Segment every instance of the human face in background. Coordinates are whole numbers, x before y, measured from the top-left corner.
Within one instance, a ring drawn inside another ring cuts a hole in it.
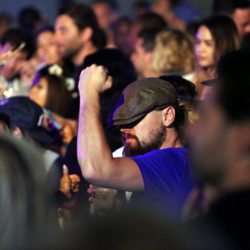
[[[250,8],[237,8],[234,12],[232,16],[233,19],[236,25],[240,36],[242,37],[248,33],[250,32]]]
[[[115,40],[118,48],[120,48],[126,55],[130,55],[133,50],[134,46],[134,42],[133,27],[133,23],[128,20],[124,19],[123,21],[121,20],[117,25],[115,28],[114,35]]]
[[[40,63],[49,64],[54,64],[59,62],[60,60],[59,54],[56,43],[55,39],[55,35],[54,32],[50,31],[46,31],[39,34],[37,40],[37,53],[38,59]]]
[[[200,26],[196,34],[195,43],[195,52],[196,60],[198,64],[201,68],[209,68],[214,66],[215,62],[215,42],[209,29],[205,26]]]
[[[4,64],[1,70],[1,75],[7,79],[8,80],[13,78],[19,74],[21,72],[22,66],[27,60],[27,56],[25,52],[19,51],[12,57],[7,60],[6,64]],[[0,54],[6,53],[7,51],[11,51],[14,47],[9,43],[8,42],[2,46],[0,46]]]
[[[139,78],[144,78],[147,72],[146,73],[147,68],[148,58],[147,60],[149,52],[145,51],[145,50],[143,47],[143,39],[139,38],[137,38],[135,45],[134,51],[133,52],[131,56],[131,60],[139,76]]]
[[[29,96],[30,99],[42,107],[45,107],[47,102],[48,90],[48,82],[45,78],[41,78],[38,82],[37,84],[33,85],[30,91]]]
[[[115,16],[112,10],[109,6],[108,4],[102,3],[94,3],[92,6],[92,8],[96,16],[100,27],[105,30],[109,30],[110,29],[110,25],[115,21]]]
[[[143,154],[156,149],[160,149],[166,137],[166,129],[164,125],[162,119],[162,111],[153,111],[148,114],[137,124],[131,128],[124,128],[120,129],[122,135],[124,147],[124,152],[125,156],[134,156]]]
[[[57,17],[55,24],[55,34],[59,55],[65,57],[73,57],[79,52],[83,45],[81,41],[81,38],[80,34],[81,34],[78,28],[71,17],[67,15],[61,15]]]

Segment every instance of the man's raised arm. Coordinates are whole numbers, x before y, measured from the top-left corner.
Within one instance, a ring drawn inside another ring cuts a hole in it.
[[[109,77],[106,70],[103,66],[92,65],[81,72],[79,83],[80,104],[78,136],[77,149],[77,154],[82,173],[85,179],[94,184],[97,185],[134,191],[143,190],[144,186],[141,173],[136,163],[131,158],[113,158],[111,151],[107,143],[100,119],[100,93],[108,89],[112,86],[112,80],[110,76]]]

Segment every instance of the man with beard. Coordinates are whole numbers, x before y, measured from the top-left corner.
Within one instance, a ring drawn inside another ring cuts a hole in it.
[[[120,148],[113,152],[113,157],[130,156],[135,156],[139,155],[144,154],[153,150],[163,148],[162,143],[166,138],[166,127],[162,124],[161,130],[156,133],[151,141],[147,144],[142,145],[136,136],[134,129],[132,127],[133,124],[128,124],[129,117],[132,115],[131,112],[140,112],[140,110],[147,113],[149,102],[146,103],[142,106],[136,107],[134,108],[138,110],[127,110],[123,108],[119,107],[122,101],[122,95],[116,105],[112,113],[109,118],[109,126],[114,128],[119,129],[122,134],[123,142],[124,146]],[[163,75],[158,78],[166,81],[174,87],[177,94],[179,103],[184,110],[186,118],[188,121],[193,122],[193,103],[197,94],[195,89],[195,85],[181,76],[173,74],[174,75]],[[134,138],[134,143],[128,143],[126,137]],[[115,120],[119,119],[119,116],[123,116],[123,121],[118,122]],[[181,134],[183,129],[179,129],[179,138],[183,137]],[[134,97],[138,96],[141,93],[136,92]],[[153,97],[157,100],[157,95]],[[182,139],[181,141],[182,145],[183,143]],[[146,81],[145,79],[142,81]],[[168,100],[164,100],[164,102]],[[116,112],[116,108],[118,109]]]
[[[109,120],[110,127],[119,128],[122,134],[123,144],[124,146],[120,148],[113,152],[113,157],[117,157],[128,156],[126,157],[141,155],[149,152],[156,149],[165,148],[165,142],[167,129],[162,122],[159,130],[152,133],[152,139],[148,143],[144,143],[140,141],[136,134],[135,127],[134,129],[133,124],[128,124],[129,117],[131,116],[131,112],[140,112],[141,109],[143,112],[147,112],[149,101],[142,106],[135,107],[135,110],[128,110],[124,108],[119,107],[123,97],[117,102],[117,110],[112,113]],[[173,85],[178,96],[179,103],[183,106],[187,107],[186,111],[190,112],[190,107],[196,95],[195,87],[194,84],[186,80],[178,75],[165,75],[160,77],[160,79],[164,80]],[[126,192],[126,198],[128,202],[132,196],[132,202],[134,198],[131,192]],[[119,121],[116,127],[117,120],[119,120],[119,116],[123,116],[123,121]],[[135,99],[140,93],[135,91],[134,95]],[[189,118],[190,120],[190,114],[185,114]],[[180,144],[183,144],[182,139]],[[158,97],[155,95],[155,99]],[[122,104],[125,105],[125,102]],[[168,100],[166,99],[164,102]]]
[[[193,180],[186,150],[183,148],[179,132],[185,121],[185,113],[179,105],[176,91],[170,83],[156,78],[149,78],[131,83],[123,92],[114,111],[111,125],[120,126],[124,128],[122,131],[125,144],[129,145],[130,155],[146,152],[156,148],[160,150],[155,150],[147,154],[130,158],[126,157],[120,158],[113,158],[110,150],[108,146],[99,120],[100,110],[100,105],[99,100],[100,94],[111,86],[112,82],[105,69],[100,66],[93,65],[82,71],[79,83],[80,99],[80,108],[78,138],[78,159],[83,175],[89,182],[100,186],[136,192],[137,194],[133,201],[133,205],[156,207],[162,211],[168,210],[173,213],[179,215],[182,206],[193,185]]]
[[[55,22],[56,41],[59,53],[62,58],[67,59],[72,62],[77,71],[84,61],[85,57],[95,52],[99,49],[104,48],[106,43],[106,38],[104,32],[100,28],[97,21],[95,14],[89,6],[82,4],[73,4],[64,7],[60,12]]]

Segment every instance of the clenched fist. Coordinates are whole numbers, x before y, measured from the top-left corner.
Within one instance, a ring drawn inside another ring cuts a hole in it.
[[[112,77],[108,75],[108,73],[107,69],[102,66],[98,66],[94,64],[89,67],[85,68],[81,73],[78,88],[79,86],[79,91],[80,95],[86,94],[84,95],[86,95],[94,91],[98,93],[101,93],[110,88],[111,88],[112,84]]]

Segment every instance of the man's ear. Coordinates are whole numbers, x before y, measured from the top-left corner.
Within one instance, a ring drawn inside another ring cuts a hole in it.
[[[174,124],[176,114],[175,109],[173,106],[169,106],[162,111],[162,115],[163,123],[165,127],[169,127]]]
[[[82,42],[86,43],[86,42],[91,40],[93,33],[93,32],[92,28],[88,27],[87,27],[81,31],[81,36]]]

